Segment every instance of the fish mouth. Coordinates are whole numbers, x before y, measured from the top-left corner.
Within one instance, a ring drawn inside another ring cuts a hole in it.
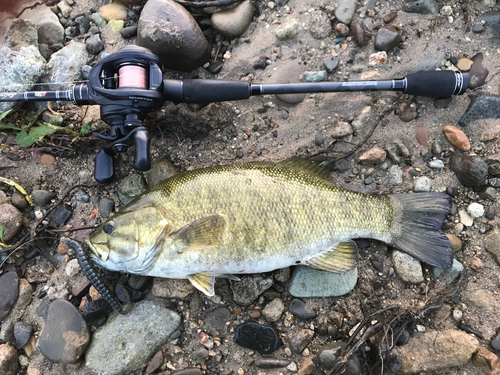
[[[92,260],[93,261],[97,263],[103,263],[108,260],[109,256],[109,250],[107,246],[105,245],[92,243],[88,238],[85,242],[87,244],[89,251],[89,256]],[[103,254],[107,254],[104,258]]]

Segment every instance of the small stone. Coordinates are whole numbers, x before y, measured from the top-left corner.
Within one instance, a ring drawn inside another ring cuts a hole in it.
[[[83,35],[87,33],[89,31],[90,27],[90,23],[89,19],[85,16],[80,16],[75,19],[75,22],[78,28],[78,33],[79,35]],[[62,45],[61,48],[63,48]]]
[[[487,199],[489,200],[496,201],[496,189],[493,187],[487,187],[479,193],[479,197],[483,199]]]
[[[285,306],[283,300],[279,298],[275,298],[269,303],[266,306],[262,311],[262,316],[269,322],[274,322],[278,321],[285,310]]]
[[[445,6],[443,6],[440,11],[440,14],[444,16],[451,16],[453,14],[453,10],[452,10],[451,6],[447,5]]]
[[[403,170],[397,165],[393,165],[388,169],[387,174],[389,179],[389,183],[393,186],[400,186],[403,182]]]
[[[27,344],[31,337],[32,331],[32,327],[30,323],[19,321],[21,322],[16,322],[14,326],[14,335],[16,342],[16,347],[17,349],[21,349],[23,347]]]
[[[471,68],[474,62],[466,58],[461,58],[457,63],[456,65],[458,69],[459,69],[462,71],[469,71]]]
[[[242,306],[248,306],[253,302],[265,291],[270,288],[273,284],[272,278],[265,278],[260,275],[257,274],[253,275],[242,276],[241,281],[230,281],[231,290],[233,291],[233,298],[236,303]]]
[[[408,122],[412,121],[418,117],[417,107],[416,107],[415,103],[412,103],[408,105],[405,105],[399,116],[401,120],[401,121]]]
[[[215,13],[211,16],[211,23],[213,28],[222,35],[229,38],[235,38],[240,36],[247,30],[251,23],[253,16],[253,6],[251,1],[246,0],[241,2],[235,7]]]
[[[100,28],[104,28],[107,24],[106,20],[98,13],[92,13],[90,17],[93,22]]]
[[[469,187],[479,186],[483,185],[488,175],[488,164],[484,160],[477,156],[472,156],[465,154],[454,153],[450,159],[449,165],[451,170],[455,172],[456,176],[463,185]]]
[[[160,182],[170,178],[177,174],[178,174],[178,170],[171,162],[166,159],[156,159],[152,164],[151,168],[148,172],[147,177],[147,183],[150,188]]]
[[[306,358],[301,365],[297,373],[299,375],[307,375],[311,374],[315,367],[316,367],[314,363],[311,358]]]
[[[462,264],[454,258],[451,268],[444,269],[437,267],[432,267],[432,273],[434,277],[443,283],[450,284],[459,277],[464,268]]]
[[[275,35],[281,40],[293,39],[297,36],[301,29],[300,24],[298,20],[294,18],[290,18],[283,23],[275,29]]]
[[[220,337],[225,337],[227,333],[227,329],[228,327],[227,323],[231,321],[231,311],[226,307],[219,307],[212,311],[207,314],[206,318],[206,322],[209,326],[211,331],[214,335],[218,335]]]
[[[90,341],[90,335],[85,321],[81,315],[71,303],[63,300],[55,300],[50,304],[47,319],[38,343],[38,347],[43,354],[52,361],[62,363],[74,363],[83,355]]]
[[[71,206],[64,204],[62,204],[53,211],[52,212],[49,216],[49,217],[55,224],[60,225],[65,225],[67,222],[71,217],[73,213]]]
[[[53,155],[47,154],[42,154],[39,159],[39,161],[41,164],[48,165],[52,165],[56,163],[56,159]]]
[[[2,297],[0,300],[0,322],[2,322],[9,314],[18,299],[19,291],[19,280],[16,272],[8,272],[0,276],[0,294]]]
[[[276,332],[273,328],[265,326],[252,322],[247,322],[238,326],[235,331],[234,338],[235,343],[241,346],[258,352],[262,354],[268,354],[273,352],[279,348],[282,344]]]
[[[335,30],[339,36],[344,37],[345,37],[349,36],[350,32],[349,27],[346,25],[342,23],[338,23],[335,28]]]
[[[327,78],[327,72],[323,70],[321,71],[308,71],[304,72],[304,77],[307,83],[308,82],[318,82],[325,81]]]
[[[461,223],[468,227],[472,226],[473,224],[473,220],[465,210],[460,210],[459,213],[459,218]]]
[[[0,373],[3,375],[16,375],[19,366],[18,361],[18,356],[16,350],[7,344],[0,344]]]
[[[429,143],[429,133],[427,128],[419,125],[415,127],[415,133],[416,139],[420,145],[424,146],[424,147],[428,148],[429,146],[428,141]]]
[[[459,121],[459,125],[466,126],[470,123],[476,120],[481,119],[487,119],[491,118],[495,119],[500,118],[500,112],[498,110],[500,103],[500,98],[491,96],[476,96],[471,99],[469,106],[464,114]]]
[[[338,274],[330,272],[317,270],[307,267],[299,266],[294,268],[294,271],[290,281],[289,293],[295,297],[332,297],[341,296],[347,294],[355,287],[357,280],[357,269],[355,268],[342,274]]]
[[[364,46],[368,44],[368,37],[366,29],[363,23],[355,22],[353,22],[350,27],[353,38],[355,42],[358,46]]]
[[[314,311],[310,312],[305,309],[305,303],[302,301],[298,299],[294,299],[290,304],[289,309],[290,313],[292,313],[292,314],[300,319],[305,319],[303,320],[311,319],[315,317],[316,317],[316,313]]]
[[[315,144],[316,146],[320,146],[323,145],[324,141],[324,137],[322,131],[318,131],[318,133],[316,133],[315,140]]]
[[[186,299],[190,295],[196,290],[194,286],[186,279],[176,279],[158,278],[154,278],[152,287],[151,292],[155,297],[167,298],[171,298]]]
[[[145,372],[148,374],[152,374],[153,373],[162,365],[163,361],[163,355],[161,350],[160,349],[150,361],[147,367]]]
[[[285,367],[289,365],[290,361],[289,360],[270,358],[265,357],[261,358],[258,358],[254,361],[254,365],[259,368],[267,369],[271,369]]]
[[[79,273],[80,269],[80,267],[77,259],[73,259],[68,262],[68,263],[65,270],[67,275],[70,277],[74,277]]]
[[[13,238],[17,233],[21,227],[23,218],[21,212],[11,204],[5,203],[0,205],[0,227],[4,228],[2,239],[5,243],[6,242]]]
[[[476,256],[474,256],[471,260],[471,261],[470,265],[473,270],[478,271],[484,267],[484,264],[480,258]]]
[[[395,47],[401,42],[402,38],[401,32],[393,26],[389,25],[390,26],[384,26],[381,28],[379,30],[376,37],[374,46],[376,50],[381,51],[389,51]]]
[[[341,349],[342,345],[340,342],[333,342],[325,345],[319,349],[317,356],[319,364],[325,371],[330,371],[336,363],[339,358],[337,352]]]
[[[110,20],[107,25],[115,34],[120,34],[124,27],[124,21],[122,20]]]
[[[95,34],[86,40],[86,47],[88,52],[93,55],[97,55],[102,51],[104,50],[104,45],[101,39],[99,34]]]
[[[132,173],[126,177],[118,184],[117,191],[119,198],[123,204],[127,204],[131,202],[134,198],[143,193],[147,188],[145,183],[141,175],[136,173]]]
[[[104,20],[108,22],[112,20],[127,20],[127,13],[126,6],[119,2],[113,2],[102,6],[99,10],[99,14]]]
[[[428,192],[431,190],[432,184],[431,180],[427,177],[425,176],[421,176],[415,180],[414,187],[414,191],[417,192]]]
[[[442,169],[444,168],[444,164],[442,160],[433,160],[429,162],[429,167],[436,169]]]
[[[387,24],[391,23],[397,16],[397,12],[391,12],[387,14],[383,17],[383,22]]]
[[[123,28],[120,33],[123,38],[125,39],[129,39],[137,36],[137,32],[138,28],[137,25],[131,25],[133,26],[128,26]]]
[[[307,329],[302,329],[297,327],[293,329],[288,332],[286,341],[291,350],[300,355],[309,344],[312,340],[314,336],[314,331]]]
[[[335,124],[335,125],[333,129],[332,136],[334,138],[340,138],[353,134],[353,130],[350,124],[346,122],[340,121]]]
[[[373,66],[382,65],[386,63],[387,61],[387,54],[385,51],[381,51],[370,55],[369,58],[369,66]]]
[[[17,190],[15,190],[11,198],[11,204],[20,210],[21,210],[27,207],[28,206],[28,202],[26,200],[25,196]]]
[[[36,311],[37,315],[43,318],[43,319],[47,319],[48,312],[49,308],[49,304],[44,300],[37,306]]]
[[[338,20],[343,23],[347,25],[349,25],[351,22],[354,16],[358,2],[357,0],[340,0],[337,8],[335,12],[335,15]]]
[[[103,197],[99,202],[99,211],[100,215],[104,218],[108,218],[114,210],[115,206],[115,202],[107,197]]]
[[[467,210],[470,216],[474,219],[474,218],[478,218],[484,215],[484,206],[478,203],[473,203],[469,205]]]
[[[55,193],[44,190],[34,190],[31,195],[32,201],[33,199],[34,204],[40,207],[43,207],[49,204],[53,198],[57,197]]]
[[[486,250],[494,256],[498,264],[500,264],[500,231],[497,227],[488,232],[484,239],[484,243]]]
[[[452,251],[455,252],[456,252],[462,249],[462,242],[458,237],[453,234],[449,233],[445,233],[445,234],[448,238],[450,241],[452,245]]]
[[[500,137],[500,124],[492,128],[486,130],[482,132],[480,140],[482,142],[491,141],[496,139]]]
[[[404,282],[412,284],[419,284],[424,281],[423,276],[422,267],[419,261],[410,255],[402,252],[398,250],[394,250],[392,254],[392,259],[394,264],[394,268],[399,276]]]
[[[472,357],[473,364],[477,367],[487,367],[490,369],[495,369],[499,368],[500,360],[498,356],[488,350],[488,349],[480,347],[477,351]]]
[[[437,5],[435,0],[411,0],[405,3],[402,8],[403,12],[411,13],[430,14],[437,14]]]
[[[442,109],[448,108],[449,104],[451,103],[453,99],[452,97],[447,97],[449,98],[436,98],[434,102],[434,106],[437,108]]]
[[[492,340],[490,344],[490,345],[495,351],[500,352],[500,331]]]
[[[110,313],[112,309],[108,302],[103,299],[99,299],[86,302],[82,309],[82,314],[86,320],[90,322],[95,321],[104,316]]]
[[[330,18],[326,13],[320,10],[314,10],[310,15],[309,26],[309,30],[312,36],[317,39],[323,39],[329,36],[332,32],[332,28]]]
[[[339,61],[338,59],[334,59],[326,57],[325,59],[324,57],[322,61],[328,73],[331,73],[338,67]]]
[[[454,309],[452,315],[453,319],[458,322],[462,320],[463,315],[462,311],[458,309]]]
[[[363,164],[380,164],[384,162],[386,158],[386,153],[383,149],[376,147],[374,147],[362,154],[358,159],[359,162]]]

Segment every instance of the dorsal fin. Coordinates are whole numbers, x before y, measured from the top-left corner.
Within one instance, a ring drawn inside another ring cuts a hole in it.
[[[331,158],[320,156],[312,158],[293,157],[285,160],[279,163],[290,168],[296,169],[310,174],[315,175],[327,181],[329,176],[332,170],[332,164],[326,162],[332,159]]]

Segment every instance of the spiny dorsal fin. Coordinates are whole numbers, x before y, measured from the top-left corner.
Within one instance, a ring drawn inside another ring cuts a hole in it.
[[[201,291],[208,296],[214,296],[215,293],[214,288],[215,280],[215,276],[214,272],[207,271],[209,272],[204,272],[191,275],[187,277],[194,287]]]
[[[176,239],[184,245],[184,248],[180,249],[179,252],[213,246],[217,245],[221,240],[226,221],[222,215],[213,215],[199,219],[185,226],[172,234]]]
[[[325,157],[320,156],[312,158],[307,158],[293,157],[280,162],[282,165],[302,171],[311,174],[315,175],[323,179],[328,180],[329,175],[332,170],[332,165],[324,162],[332,159]]]
[[[306,261],[305,265],[319,270],[337,273],[342,273],[354,268],[357,264],[357,244],[353,241],[348,241],[339,243],[327,252]]]

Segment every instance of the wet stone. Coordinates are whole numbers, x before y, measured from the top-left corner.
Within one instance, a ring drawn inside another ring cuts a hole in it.
[[[273,281],[272,277],[267,277],[265,278],[259,275],[249,275],[241,278],[241,281],[231,281],[230,283],[232,291],[233,291],[234,301],[238,304],[242,306],[248,306],[258,298],[262,293],[268,289],[273,285]]]
[[[227,329],[227,322],[231,321],[231,313],[229,309],[225,307],[220,307],[208,313],[206,319],[207,324],[213,329],[214,333],[221,337],[225,337]]]
[[[103,197],[99,202],[99,211],[100,215],[104,218],[108,218],[114,210],[115,206],[115,205],[114,201],[106,197]]]
[[[276,332],[273,328],[265,326],[252,322],[247,322],[238,326],[235,331],[234,340],[235,343],[246,348],[256,351],[262,354],[268,354],[273,352],[279,348],[282,344]]]
[[[71,217],[73,212],[71,206],[64,204],[55,209],[50,215],[49,217],[55,224],[59,225],[63,225],[67,223],[67,222]]]
[[[14,328],[14,335],[16,342],[16,348],[19,349],[25,346],[28,342],[31,336],[32,331],[32,327],[30,323],[20,321],[15,323]]]
[[[311,319],[316,317],[316,313],[314,311],[310,312],[305,309],[305,303],[302,301],[298,299],[293,299],[295,300],[292,300],[289,306],[289,311],[295,316],[300,319]]]
[[[133,173],[124,178],[118,185],[117,190],[118,195],[121,202],[126,205],[131,202],[134,198],[138,196],[146,190],[146,185],[141,175],[136,173]]]
[[[38,342],[38,346],[43,355],[54,362],[65,363],[74,363],[83,355],[89,343],[90,339],[89,332],[85,321],[82,316],[72,304],[63,300],[55,300],[50,304],[48,314],[43,331]]]
[[[0,277],[0,322],[2,322],[9,314],[11,310],[15,304],[18,298],[19,290],[19,280],[16,272],[8,272]]]
[[[49,308],[50,305],[44,300],[43,299],[36,309],[37,315],[43,318],[43,319],[47,319],[48,312]]]
[[[338,274],[330,272],[316,270],[309,267],[300,266],[295,268],[290,282],[289,293],[295,297],[333,297],[345,295],[353,289],[357,281],[357,269],[355,268],[342,274]]]

